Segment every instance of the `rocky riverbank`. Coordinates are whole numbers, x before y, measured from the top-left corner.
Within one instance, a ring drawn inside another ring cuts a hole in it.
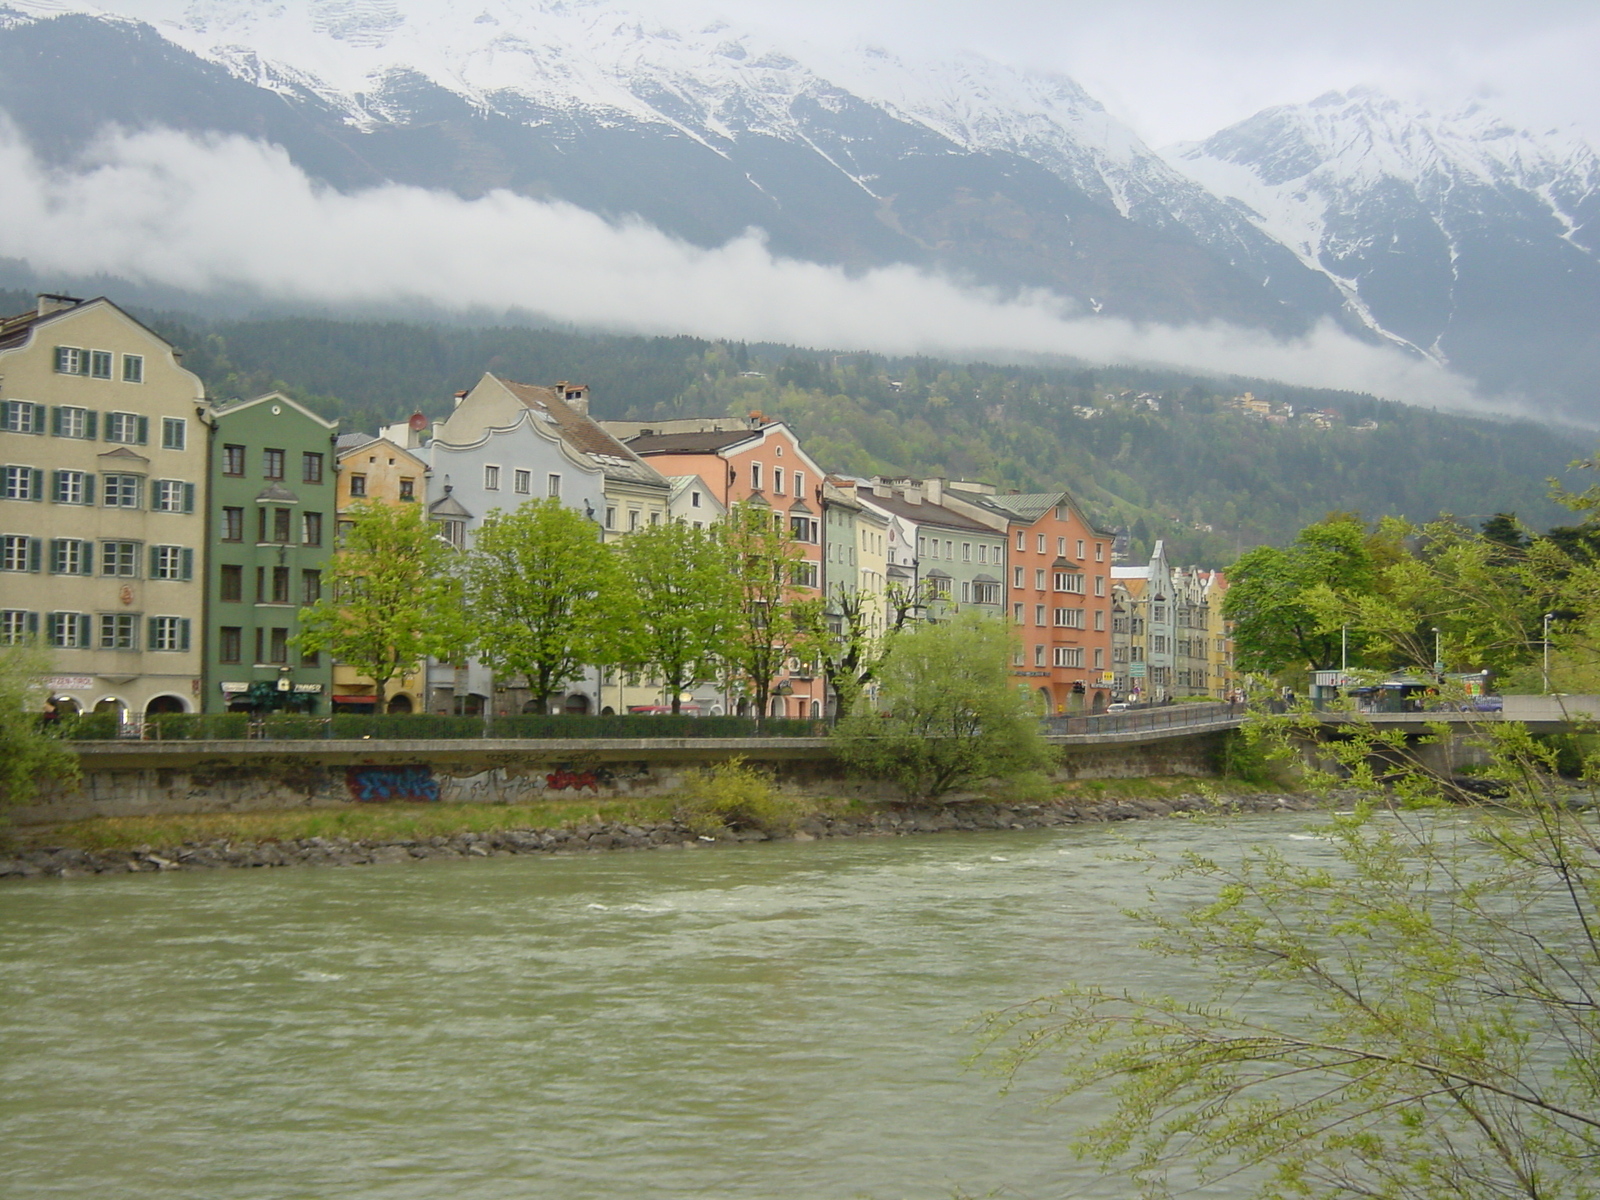
[[[571,828],[515,829],[408,840],[362,840],[325,837],[248,842],[223,840],[109,850],[46,846],[6,853],[0,860],[0,880],[236,867],[353,866],[418,860],[631,850],[683,850],[728,843],[776,840],[768,833],[755,829],[728,831],[718,839],[699,836],[675,820],[650,824],[590,824]],[[1120,821],[1219,811],[1219,801],[1195,793],[1171,797],[1057,801],[1052,803],[1005,805],[966,801],[935,806],[885,806],[867,814],[808,816],[787,840],[1040,828],[1080,823]],[[1296,794],[1254,793],[1221,798],[1222,809],[1242,812],[1307,811],[1327,806],[1327,799]]]

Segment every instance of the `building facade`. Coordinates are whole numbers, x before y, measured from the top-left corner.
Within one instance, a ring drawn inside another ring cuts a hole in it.
[[[216,410],[209,504],[213,536],[206,574],[207,610],[205,709],[211,711],[284,709],[315,713],[328,713],[334,687],[330,656],[296,649],[302,607],[319,601],[333,551],[337,508],[335,494],[337,424],[276,393]]]
[[[112,712],[127,722],[150,714],[196,711],[202,704],[207,480],[211,409],[198,376],[183,368],[172,346],[109,301],[42,295],[35,309],[0,322],[0,641],[39,640],[50,657],[50,698],[59,710]]]

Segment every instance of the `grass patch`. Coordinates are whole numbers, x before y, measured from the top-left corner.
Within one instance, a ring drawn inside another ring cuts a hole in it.
[[[472,832],[482,834],[514,829],[569,828],[587,824],[656,824],[672,818],[674,801],[668,798],[554,801],[523,805],[485,804],[367,804],[339,808],[140,817],[104,817],[49,828],[8,830],[6,840],[13,848],[72,847],[88,850],[115,850],[221,841],[255,842],[288,841],[320,836],[373,841],[407,841]]]

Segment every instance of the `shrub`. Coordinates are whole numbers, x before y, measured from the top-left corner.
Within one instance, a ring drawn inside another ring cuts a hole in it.
[[[746,764],[743,758],[734,758],[707,769],[692,769],[685,773],[682,797],[675,813],[677,820],[696,835],[708,837],[723,836],[731,831],[754,830],[779,836],[793,833],[802,814],[796,802],[780,795],[770,774]]]

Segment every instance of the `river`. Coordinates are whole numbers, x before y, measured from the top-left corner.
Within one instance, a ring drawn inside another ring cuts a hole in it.
[[[668,1200],[906,1200],[990,1193],[1037,1199],[1125,1196],[1126,1187],[1074,1162],[1065,1144],[1071,1110],[1042,1110],[1043,1074],[1011,1094],[965,1063],[977,1014],[1075,982],[1172,989],[1174,967],[1135,948],[1139,930],[1119,909],[1142,900],[1154,876],[1117,856],[1135,837],[1168,856],[1188,847],[1223,856],[1256,841],[1305,847],[1306,815],[1276,815],[1217,824],[1170,821],[1032,831],[416,864],[396,867],[199,872],[15,884],[0,889],[0,1194],[19,1197],[115,1197],[119,1200],[432,1200]]]

